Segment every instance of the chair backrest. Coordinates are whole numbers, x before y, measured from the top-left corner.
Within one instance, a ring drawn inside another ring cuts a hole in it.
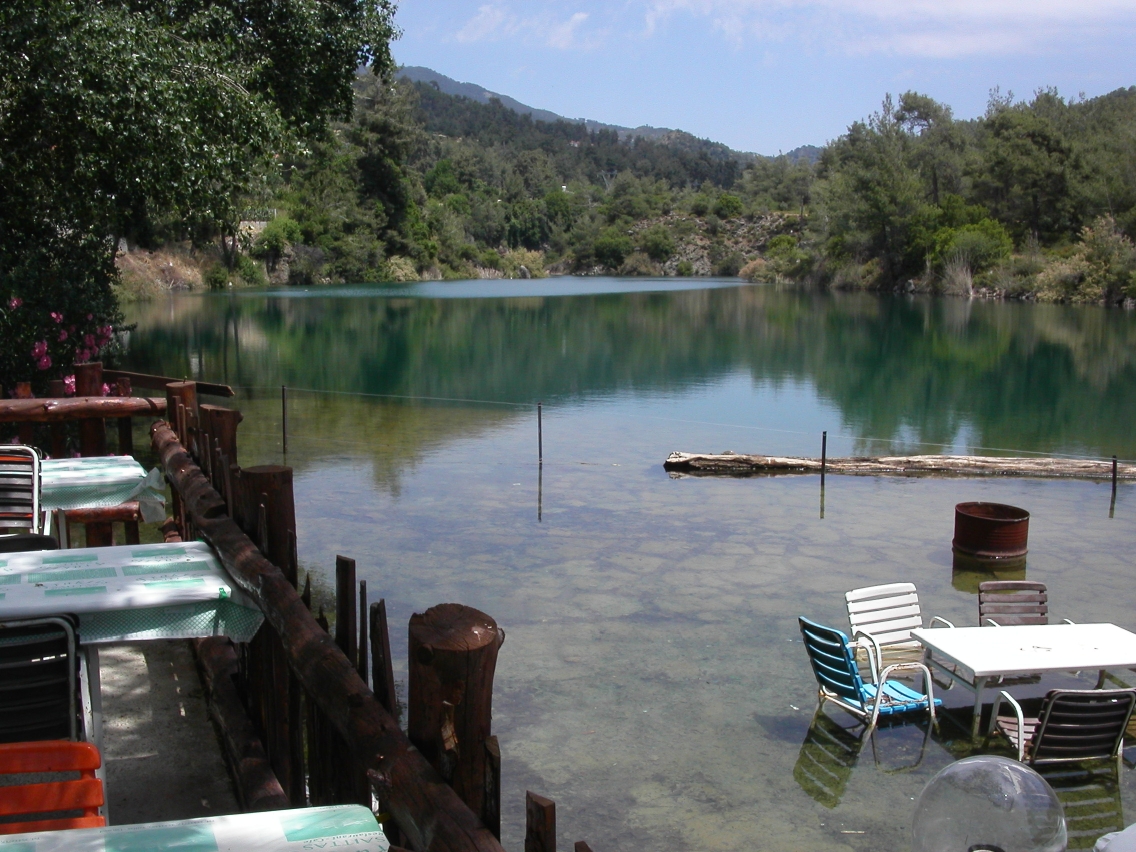
[[[862,698],[863,682],[848,645],[848,637],[841,631],[818,624],[799,616],[799,626],[814,675],[820,685],[839,697],[861,703]]]
[[[41,482],[39,454],[34,448],[20,445],[2,445],[0,449],[0,531],[7,529],[25,529],[37,534],[42,531],[42,520],[40,516],[40,494]]]
[[[1136,702],[1136,689],[1116,690],[1052,690],[1045,696],[1030,750],[1030,763],[1085,760],[1101,758],[1115,758],[1121,746],[1126,727]]]
[[[848,591],[845,596],[852,633],[861,630],[872,635],[881,647],[901,642],[912,641],[911,630],[923,627],[918,597],[915,584],[903,582],[880,585]]]
[[[97,812],[104,802],[103,784],[94,774],[101,764],[101,758],[96,747],[89,742],[47,741],[0,744],[0,775],[79,772],[79,779],[10,785],[0,788],[0,817],[32,817],[53,813],[53,818],[0,823],[0,835],[66,829],[99,827],[105,825],[105,819]]]
[[[79,721],[77,634],[73,617],[60,616],[0,622],[0,743],[38,740],[79,739]]]
[[[6,553],[29,552],[59,549],[59,541],[52,536],[40,533],[15,533],[17,534],[0,535],[0,553]]]
[[[987,619],[993,619],[1000,626],[1015,625],[1048,624],[1047,586],[1042,583],[1020,580],[983,581],[979,586],[979,626],[990,626]]]

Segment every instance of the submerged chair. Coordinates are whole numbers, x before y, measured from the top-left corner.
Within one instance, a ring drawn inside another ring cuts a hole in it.
[[[98,749],[90,743],[48,740],[44,741],[0,744],[0,775],[16,775],[34,773],[80,773],[80,778],[71,780],[44,781],[0,787],[0,817],[25,817],[21,821],[0,823],[0,834],[10,834],[67,829],[102,827],[107,823],[97,810],[104,804],[104,789],[95,772],[102,764]]]
[[[878,665],[921,662],[924,657],[924,647],[911,636],[911,630],[924,627],[915,584],[903,582],[864,587],[847,592],[845,596],[850,625],[856,645],[856,656],[859,661],[872,660],[872,650]],[[935,615],[928,626],[938,623],[954,628],[953,623]],[[872,669],[872,677],[878,679],[880,674],[878,669]]]
[[[39,454],[34,448],[20,445],[2,445],[0,449],[0,533],[18,530],[34,533],[43,532],[43,520],[41,516],[40,499],[41,478]]]
[[[847,636],[842,632],[799,617],[799,624],[803,640],[818,687],[818,706],[822,708],[826,701],[831,701],[866,723],[869,731],[875,727],[879,717],[920,710],[928,710],[933,725],[936,721],[935,707],[942,702],[934,697],[930,672],[922,662],[895,663],[884,667],[871,683],[865,683],[855,662]],[[924,675],[925,694],[888,678],[897,671],[919,671]],[[878,670],[873,648],[869,645],[866,650],[871,658],[870,667],[873,674]]]
[[[987,733],[988,739],[996,729],[1003,733],[1016,749],[1018,759],[1031,765],[1101,759],[1116,759],[1119,767],[1125,730],[1136,704],[1136,689],[1116,690],[1052,690],[1045,696],[1037,718],[1026,717],[1019,703],[1007,691],[1001,691],[992,711]],[[1008,702],[1014,711],[1014,716],[999,715],[1004,702]]]
[[[1044,625],[1049,623],[1047,588],[1044,583],[1021,580],[998,580],[981,582],[979,586],[979,626]],[[1068,619],[1064,619],[1064,623],[1074,623]]]

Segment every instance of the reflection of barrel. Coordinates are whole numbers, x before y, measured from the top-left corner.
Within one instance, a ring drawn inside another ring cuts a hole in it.
[[[1022,557],[1027,553],[1029,514],[1026,510],[1005,504],[978,502],[957,503],[955,510],[955,535],[952,545],[955,552],[982,559],[1000,559]]]

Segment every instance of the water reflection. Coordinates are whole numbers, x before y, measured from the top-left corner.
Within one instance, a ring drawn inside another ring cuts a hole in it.
[[[1096,770],[1039,767],[1039,771],[1055,791],[1064,809],[1069,841],[1067,849],[1072,850],[1092,849],[1097,839],[1106,833],[1123,830],[1125,825],[1116,764]]]
[[[1136,419],[1136,317],[1101,309],[836,294],[747,286],[694,291],[504,298],[406,298],[375,289],[338,295],[316,291],[184,297],[132,306],[128,362],[137,369],[218,380],[245,387],[291,386],[331,391],[522,403],[608,400],[622,395],[678,397],[728,383],[731,396],[716,400],[717,415],[771,427],[783,422],[816,433],[833,426],[827,406],[834,406],[855,451],[969,446],[1136,457],[1136,435],[1124,425]],[[771,412],[763,390],[796,387],[807,387],[814,400],[785,419]]]

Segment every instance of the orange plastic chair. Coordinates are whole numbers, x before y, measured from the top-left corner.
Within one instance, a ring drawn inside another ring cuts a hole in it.
[[[96,747],[90,743],[59,740],[42,741],[0,744],[0,774],[7,775],[27,773],[80,772],[80,779],[0,787],[0,817],[57,815],[47,819],[0,823],[0,835],[66,829],[102,827],[106,819],[97,812],[104,803],[103,784],[94,774],[101,764],[101,757]],[[82,812],[77,816],[57,816],[66,812]]]

